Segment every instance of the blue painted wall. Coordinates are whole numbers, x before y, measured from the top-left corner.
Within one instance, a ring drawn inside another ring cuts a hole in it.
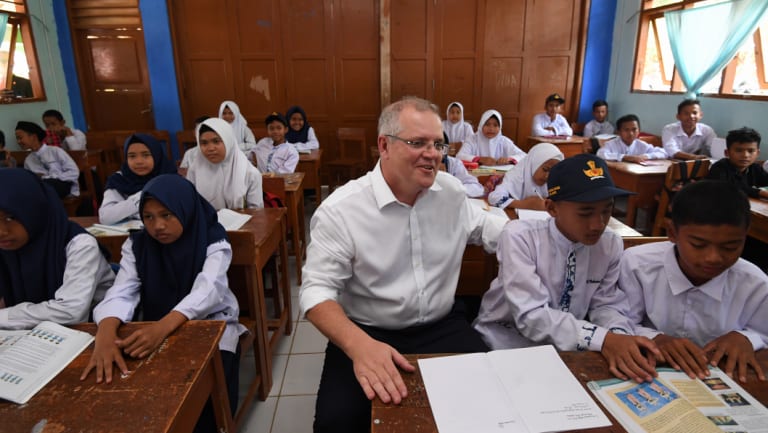
[[[613,40],[613,31],[617,4],[616,0],[592,0],[589,13],[587,43],[584,64],[584,72],[582,80],[581,97],[578,114],[578,122],[588,122],[591,118],[592,104],[596,99],[606,99],[610,69],[611,52]]]

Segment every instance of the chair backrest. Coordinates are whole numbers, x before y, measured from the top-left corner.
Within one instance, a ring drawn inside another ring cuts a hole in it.
[[[277,197],[285,204],[286,202],[285,180],[281,177],[275,176],[262,176],[262,190],[266,193],[270,193]],[[265,207],[269,207],[266,202],[265,203]]]
[[[18,167],[22,167],[24,166],[24,162],[26,158],[31,152],[26,150],[19,150],[17,151],[10,151],[10,153],[11,157],[15,159],[17,166]]]
[[[179,153],[179,158],[183,158],[184,153],[188,150],[196,146],[197,146],[196,136],[194,130],[181,130],[176,133],[177,140]]]
[[[339,155],[339,159],[350,161],[358,161],[365,166],[367,158],[368,147],[366,143],[365,128],[343,127],[337,129],[337,138]]]
[[[643,236],[641,237],[626,237],[622,238],[623,240],[624,249],[648,243],[667,241],[669,239],[665,236]]]
[[[660,236],[666,230],[666,223],[670,210],[670,204],[675,193],[690,183],[702,179],[707,176],[711,162],[707,159],[696,159],[698,160],[682,161],[670,165],[667,171],[663,187],[660,192],[657,213],[652,232],[652,236]]]

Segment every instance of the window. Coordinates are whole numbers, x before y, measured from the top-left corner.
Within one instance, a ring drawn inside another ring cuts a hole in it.
[[[642,0],[637,52],[635,63],[635,73],[632,87],[633,91],[668,93],[673,92],[684,92],[685,88],[676,72],[663,12],[706,6],[725,1],[723,0]],[[768,76],[765,72],[768,68],[768,14],[766,14],[752,37],[748,39],[721,73],[703,87],[700,92],[708,95],[737,96],[741,98],[768,99]]]
[[[19,102],[32,99],[37,100],[44,99],[44,92],[38,69],[37,60],[28,12],[25,0],[0,0],[0,84],[0,102],[5,103]]]

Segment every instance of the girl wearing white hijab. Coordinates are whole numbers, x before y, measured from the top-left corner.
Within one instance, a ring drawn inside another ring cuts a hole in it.
[[[483,165],[491,165],[518,164],[527,154],[516,146],[513,141],[501,134],[502,116],[497,110],[488,110],[482,116],[479,125],[478,131],[467,140],[463,145],[457,156],[461,160],[472,162],[478,162]]]
[[[237,149],[236,141],[231,126],[225,120],[217,118],[210,118],[199,124],[196,130],[197,141],[200,155],[192,161],[187,173],[187,178],[195,185],[198,192],[217,210],[224,208],[232,209],[249,208],[263,208],[262,181],[261,173],[250,163],[245,155]]]
[[[452,102],[448,107],[446,111],[446,120],[442,121],[444,131],[448,138],[448,142],[452,144],[456,143],[459,145],[468,139],[474,134],[472,126],[464,120],[464,112],[463,105],[458,102]]]
[[[220,104],[218,116],[226,121],[231,125],[238,147],[243,153],[247,153],[256,145],[256,141],[252,131],[248,126],[247,121],[241,113],[238,105],[232,101],[226,100]]]
[[[545,210],[544,201],[548,194],[546,181],[548,177],[549,171],[554,165],[563,160],[564,156],[560,149],[550,143],[540,143],[531,148],[526,158],[506,173],[502,182],[488,196],[488,201],[491,205],[502,208],[508,207],[539,210]]]

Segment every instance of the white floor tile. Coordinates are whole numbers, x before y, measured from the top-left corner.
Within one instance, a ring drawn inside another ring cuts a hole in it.
[[[286,335],[282,334],[278,341],[274,354],[278,355],[286,355],[290,353],[291,347],[296,333],[295,330],[290,335]],[[270,339],[272,335],[270,332]]]
[[[301,320],[305,320],[307,319],[301,317],[301,313],[299,305],[299,300],[298,296],[292,296],[292,311],[293,321],[295,322]]]
[[[278,397],[271,397],[263,402],[257,400],[248,416],[244,420],[240,433],[269,433],[272,427],[274,417],[277,405]]]
[[[280,396],[291,395],[312,395],[317,393],[324,361],[324,354],[300,354],[289,356]]]
[[[272,387],[269,396],[271,397],[280,395],[280,393],[288,361],[288,355],[275,355],[272,361]]]
[[[311,395],[307,396],[283,396],[279,397],[271,433],[311,433],[314,419],[315,406],[316,396]]]
[[[318,331],[316,327],[309,322],[298,322],[296,328],[295,335],[291,351],[292,354],[308,353],[324,353],[328,342],[328,339]]]

